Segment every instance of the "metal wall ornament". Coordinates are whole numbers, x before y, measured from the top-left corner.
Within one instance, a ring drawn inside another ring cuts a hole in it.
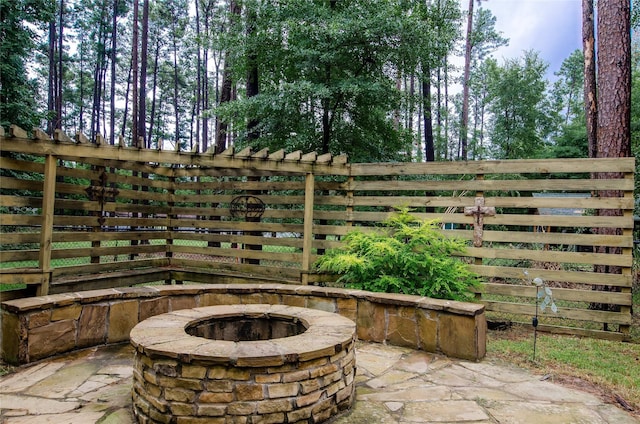
[[[259,198],[255,196],[244,195],[236,197],[231,201],[230,208],[231,216],[237,218],[260,218],[263,214],[265,210],[265,203]]]

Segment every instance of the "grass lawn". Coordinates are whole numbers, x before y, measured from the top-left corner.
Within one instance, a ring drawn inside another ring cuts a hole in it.
[[[521,326],[515,326],[505,331],[490,331],[488,335],[487,352],[487,359],[495,359],[515,364],[528,369],[532,372],[550,380],[599,395],[608,401],[621,407],[629,407],[640,418],[640,344],[637,339],[630,343],[615,342],[597,339],[538,333],[535,363],[533,359],[533,331]],[[638,325],[639,317],[637,311],[634,326]]]

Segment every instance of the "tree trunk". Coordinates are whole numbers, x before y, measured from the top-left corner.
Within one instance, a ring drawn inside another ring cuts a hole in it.
[[[230,55],[226,51],[225,55],[223,72],[222,85],[220,96],[220,104],[228,103],[231,99],[232,81],[229,60],[230,62]],[[216,127],[216,136],[215,153],[221,153],[227,148],[227,138],[228,124],[220,119],[218,119]]]
[[[437,135],[438,149],[441,149],[442,139],[443,141],[442,132],[442,76],[442,67],[440,66],[437,70],[437,76],[436,99],[436,129]],[[439,153],[438,157],[442,157],[441,151]]]
[[[584,101],[589,157],[593,158],[596,157],[597,118],[596,71],[595,45],[594,28],[594,11],[593,0],[582,0],[583,25],[582,28],[584,63]]]
[[[596,149],[597,157],[627,157],[631,156],[630,131],[631,73],[630,7],[628,0],[598,0],[598,65],[597,69],[598,93],[598,127]]]
[[[201,43],[200,12],[200,0],[195,0],[194,5],[195,13],[197,53],[196,64],[196,76],[195,101],[193,106],[192,123],[195,118],[196,122],[195,137],[196,143],[198,143],[200,139],[200,133],[201,129],[199,121],[201,113],[202,99],[202,68]],[[206,141],[203,145],[203,151],[207,150]]]
[[[137,147],[143,148],[149,146],[140,145],[146,138],[146,81],[147,77],[148,51],[148,38],[149,16],[149,0],[144,0],[143,8],[141,48],[140,55],[141,60],[140,67],[139,99],[138,118],[138,132],[137,137],[135,140]]]
[[[407,127],[412,135],[414,133],[414,124],[415,102],[415,75],[412,73],[409,77],[409,97],[407,119]],[[421,145],[420,140],[418,139],[417,147],[419,152],[418,156],[422,161],[424,156],[420,153],[421,149],[420,147]],[[412,137],[412,146],[414,143]]]
[[[222,104],[231,101],[233,84],[231,76],[231,70],[230,55],[228,51],[226,51],[224,59],[222,85],[219,103]],[[228,124],[219,118],[218,119],[216,125],[216,136],[215,153],[221,153],[227,148],[228,130]],[[241,14],[241,9],[235,0],[230,0],[230,28],[232,28]]]
[[[79,127],[79,131],[84,131],[85,127],[84,120],[84,61],[84,38],[81,34],[81,39],[78,47],[79,49],[80,62],[79,65]]]
[[[596,157],[601,158],[631,157],[630,117],[631,103],[631,50],[630,27],[630,3],[626,0],[599,0],[597,8],[597,79],[598,83],[597,98],[598,111]],[[596,266],[596,272],[605,272],[611,274],[619,274],[623,271],[617,266]],[[602,235],[623,234],[620,228],[596,228],[597,233]],[[599,216],[621,216],[621,210],[601,209],[597,211]],[[612,190],[607,190],[598,192],[598,197],[619,197],[623,193]],[[621,173],[598,173],[597,178],[604,179],[623,178]],[[597,252],[615,254],[620,253],[620,248],[606,247],[599,247]],[[596,309],[619,310],[619,306],[604,304]],[[620,291],[620,287],[599,287],[606,291]]]
[[[55,109],[55,99],[57,78],[55,77],[56,73],[55,59],[56,43],[56,24],[54,19],[52,19],[49,24],[48,56],[49,62],[48,93],[47,109],[51,114]],[[51,116],[48,120],[47,125],[47,131],[49,135],[53,135],[55,124],[55,117]]]
[[[177,42],[175,19],[172,19],[172,32],[173,64],[173,88],[174,92],[173,105],[174,109],[175,129],[175,142],[180,143],[179,106],[178,74],[177,51],[178,51]]]
[[[116,52],[117,48],[117,20],[118,0],[114,0],[113,6],[112,27],[111,38],[112,36],[111,50],[111,59],[110,104],[110,127],[109,144],[114,145],[115,143],[115,104],[116,82],[116,62],[117,56]]]
[[[435,161],[435,150],[433,134],[432,117],[431,96],[430,69],[423,63],[422,87],[423,105],[424,135],[425,145],[425,158],[427,162],[431,162]]]
[[[208,111],[210,106],[209,99],[209,81],[208,74],[209,52],[209,46],[208,43],[203,51],[202,66],[202,82],[201,111]],[[206,112],[202,118],[202,129],[203,151],[206,151],[209,147],[209,120],[208,115]],[[205,37],[210,37],[210,21],[213,5],[211,1],[208,1],[204,12],[205,33]],[[218,75],[216,72],[216,82]],[[234,5],[231,3],[230,7]],[[240,14],[239,10],[237,13]]]
[[[461,160],[467,160],[467,132],[469,108],[469,87],[470,65],[471,60],[472,38],[473,14],[474,0],[469,0],[469,7],[468,14],[465,53],[465,58],[463,82],[462,116],[461,118],[460,133],[461,155]]]
[[[444,109],[445,113],[444,124],[444,144],[445,142],[444,151],[444,160],[448,160],[450,156],[449,151],[449,107],[448,84],[448,60],[445,56],[444,71]]]
[[[152,143],[152,138],[154,129],[156,110],[156,93],[157,89],[158,69],[158,65],[161,42],[160,44],[159,36],[156,42],[156,47],[154,57],[153,73],[152,92],[152,99],[150,115],[149,120],[149,129],[147,137],[147,146],[151,147]],[[160,140],[157,140],[157,143],[160,143]]]
[[[55,129],[62,129],[62,117],[63,79],[63,41],[64,19],[64,0],[60,0],[59,20],[58,27],[58,54],[57,58],[58,60],[57,67],[58,65],[57,80],[57,90],[55,106],[56,113],[55,124]]]
[[[256,51],[252,49],[248,51],[247,64],[248,68],[246,88],[246,92],[247,98],[253,97],[259,95],[259,79],[258,56]],[[247,125],[247,137],[249,141],[259,139],[259,133],[257,128],[259,124],[257,117],[251,117]],[[255,10],[248,9],[247,14],[247,37],[250,39],[255,31],[257,17]],[[262,245],[256,245],[246,244],[246,250],[262,250]],[[244,263],[259,265],[260,259],[247,258]],[[260,222],[260,217],[247,217],[246,222]],[[249,231],[248,235],[257,237],[262,236],[262,232],[257,232]],[[256,176],[251,176],[248,181],[260,181],[260,177]],[[249,191],[248,194],[253,195],[260,195],[261,191]]]
[[[247,75],[246,92],[247,98],[253,97],[259,95],[259,78],[258,59],[257,52],[252,49],[248,53],[247,62],[248,70]],[[259,136],[257,128],[259,123],[256,117],[251,117],[247,125],[247,136],[249,140],[256,140]],[[256,12],[250,9],[247,13],[247,37],[252,38],[255,29],[257,18]]]
[[[133,23],[132,46],[132,62],[131,66],[132,70],[132,103],[131,101],[132,109],[132,146],[137,146],[138,134],[138,54],[138,30],[139,8],[139,0],[133,0]]]
[[[129,100],[129,93],[131,89],[131,83],[133,67],[132,65],[133,61],[131,59],[129,69],[127,76],[127,82],[124,99],[125,99],[124,109],[122,121],[122,125],[120,133],[121,136],[124,137],[126,132],[126,127],[128,114]]]

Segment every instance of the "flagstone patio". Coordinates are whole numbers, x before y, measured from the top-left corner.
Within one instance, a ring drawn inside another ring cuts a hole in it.
[[[590,394],[558,385],[515,367],[486,360],[478,363],[452,359],[439,355],[386,345],[359,342],[357,348],[357,400],[352,410],[336,419],[333,424],[470,423],[542,424],[547,423],[623,424],[640,423],[633,415]],[[131,424],[134,420],[131,410],[131,395],[133,364],[133,351],[129,343],[115,346],[93,348],[19,368],[15,372],[0,379],[0,422],[7,424],[38,423],[70,423]],[[225,417],[211,419],[211,424],[225,423]]]

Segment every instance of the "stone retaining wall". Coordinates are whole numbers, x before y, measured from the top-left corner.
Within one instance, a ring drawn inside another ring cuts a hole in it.
[[[486,322],[483,305],[405,295],[366,292],[366,291],[281,284],[236,284],[222,285],[200,284],[196,285],[169,285],[97,290],[12,300],[2,303],[2,357],[7,363],[24,364],[65,352],[97,345],[123,342],[129,340],[129,333],[135,325],[149,317],[168,312],[197,307],[228,304],[279,304],[317,309],[340,314],[356,322],[358,339],[367,341],[384,343],[435,352],[462,359],[481,360],[486,352]]]
[[[355,323],[339,315],[318,310],[281,305],[253,305],[223,305],[184,310],[155,316],[140,323],[131,331],[131,343],[136,349],[134,361],[133,410],[138,423],[205,422],[210,424],[241,423],[320,423],[349,408],[353,402],[355,371]],[[234,317],[227,324],[241,322],[243,317],[249,320],[262,319],[262,324],[277,317],[283,317],[305,324],[299,334],[284,337],[244,341],[211,340],[186,334],[185,328],[195,321],[206,321],[223,317]]]

